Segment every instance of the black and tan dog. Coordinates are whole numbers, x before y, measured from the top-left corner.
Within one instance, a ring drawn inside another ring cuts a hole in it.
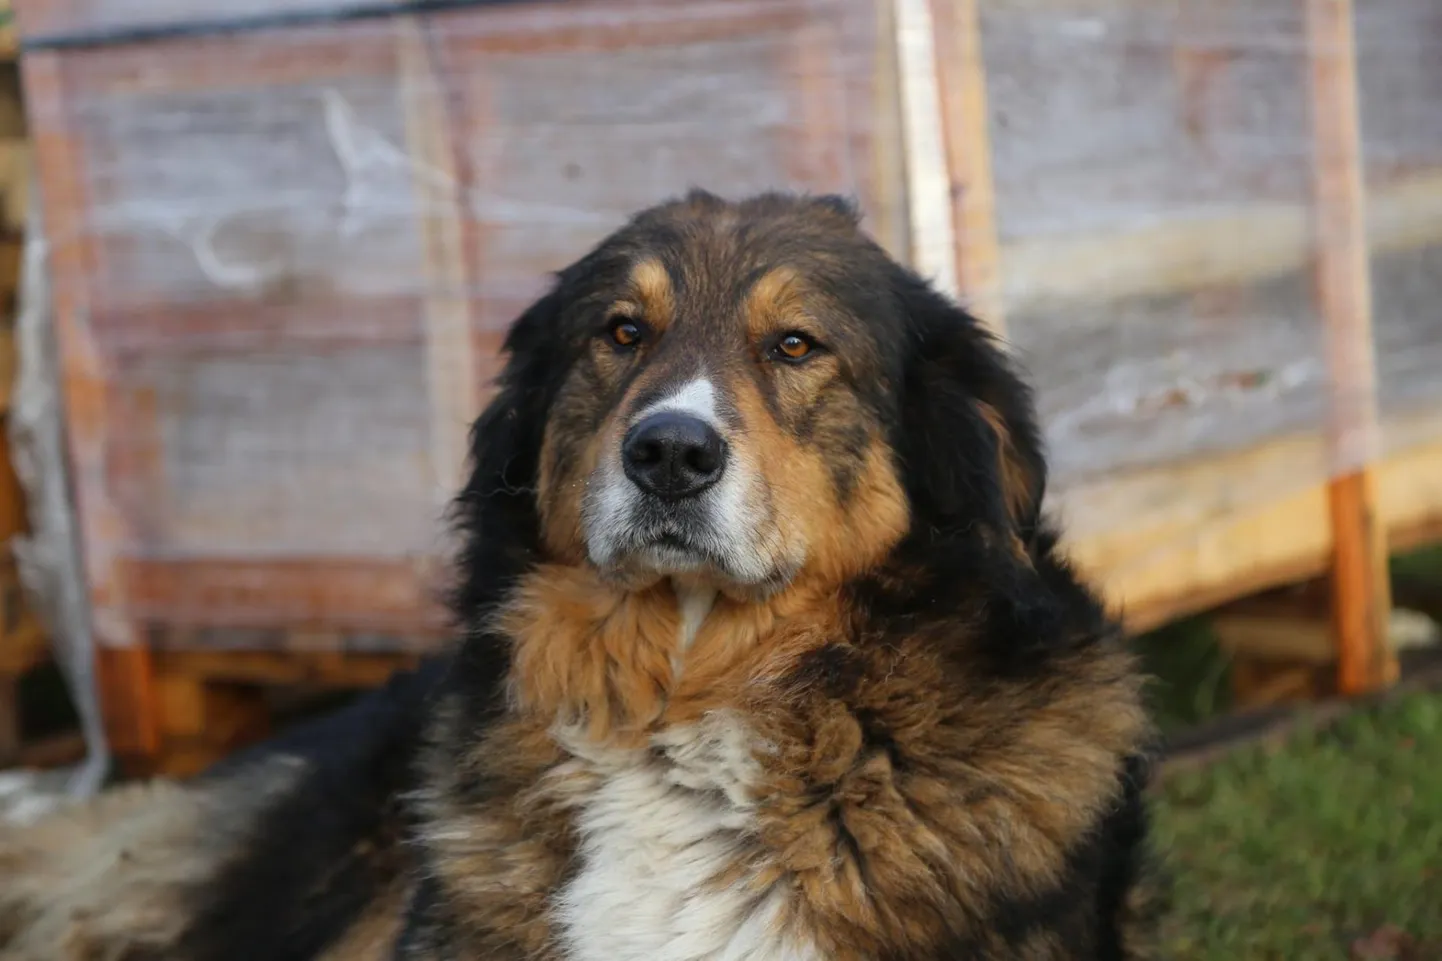
[[[844,202],[770,195],[734,204],[697,193],[643,213],[572,267],[512,327],[499,394],[475,427],[474,473],[457,506],[466,537],[456,609],[465,637],[455,657],[191,785],[145,788],[9,837],[0,848],[0,958],[513,960],[518,961],[894,961],[933,959],[1117,959],[1132,957],[1130,903],[1144,835],[1140,794],[1147,729],[1137,676],[1113,624],[1064,562],[1040,510],[1046,472],[1027,390],[976,322],[866,240]]]

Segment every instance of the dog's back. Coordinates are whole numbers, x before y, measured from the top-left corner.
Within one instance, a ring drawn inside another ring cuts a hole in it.
[[[326,957],[356,961],[388,957],[403,908],[405,877],[400,800],[408,786],[426,701],[445,667],[431,662],[337,711],[227,760],[189,783],[162,782],[121,788],[86,806],[54,815],[37,825],[0,829],[0,959],[7,961],[88,961],[95,958],[156,959],[182,957],[190,961],[261,958],[285,961]]]

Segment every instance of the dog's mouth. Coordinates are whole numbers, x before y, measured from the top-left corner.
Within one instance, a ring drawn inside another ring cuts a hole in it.
[[[689,538],[673,532],[661,532],[652,538],[648,546],[656,548],[684,552],[698,553],[699,549]]]
[[[660,526],[649,530],[644,529],[633,532],[631,553],[647,556],[661,571],[690,571],[703,566],[721,566],[722,558],[707,546],[704,539],[691,532],[672,526]]]

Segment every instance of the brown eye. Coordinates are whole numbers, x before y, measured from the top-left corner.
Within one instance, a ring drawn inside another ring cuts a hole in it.
[[[617,347],[629,348],[638,345],[642,337],[640,326],[630,320],[618,320],[613,322],[609,330],[610,338]]]
[[[793,333],[783,336],[777,343],[775,351],[781,359],[791,361],[801,361],[810,355],[814,348],[814,344],[807,336],[797,333]]]

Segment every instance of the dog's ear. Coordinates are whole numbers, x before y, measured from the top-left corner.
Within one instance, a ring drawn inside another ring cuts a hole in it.
[[[1026,547],[1038,530],[1046,481],[1046,465],[1029,391],[994,338],[973,318],[914,276],[902,271],[896,286],[910,330],[903,394],[902,452],[913,511],[934,530],[972,532],[978,529]]]
[[[912,513],[910,547],[927,555],[926,567],[946,574],[928,588],[930,607],[966,601],[954,588],[959,579],[983,590],[990,648],[1005,663],[1022,663],[1064,633],[1071,608],[1065,583],[1042,538],[1041,504],[1046,485],[1046,467],[1029,391],[994,338],[974,319],[911,273],[899,270],[895,289],[907,321],[908,335],[898,447]]]
[[[471,429],[471,474],[452,508],[461,539],[460,580],[452,600],[458,615],[466,621],[491,605],[512,580],[531,563],[540,544],[536,484],[545,417],[557,390],[555,365],[545,345],[555,341],[563,294],[559,285],[526,310],[511,326],[502,349],[507,361],[497,383],[498,390]]]

